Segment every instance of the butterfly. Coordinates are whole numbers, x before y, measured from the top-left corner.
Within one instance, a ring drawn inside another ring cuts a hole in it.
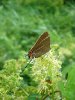
[[[39,38],[36,42],[32,48],[31,48],[26,56],[28,55],[28,59],[29,57],[30,59],[28,63],[22,70],[24,71],[24,68],[26,68],[33,58],[37,58],[43,55],[49,51],[50,49],[50,37],[48,33],[49,32],[44,32]]]
[[[39,38],[36,42],[34,46],[29,50],[28,55],[28,56],[30,59],[37,58],[48,52],[50,49],[50,37],[48,33],[49,32],[44,32]]]

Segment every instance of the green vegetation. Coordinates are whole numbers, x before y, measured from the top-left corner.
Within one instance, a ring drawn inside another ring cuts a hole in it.
[[[0,100],[28,100],[36,100],[36,98],[39,100],[43,99],[44,100],[50,99],[55,100],[54,95],[54,88],[58,87],[60,86],[59,90],[61,91],[63,98],[63,100],[75,100],[75,77],[74,79],[75,71],[75,1],[73,0],[39,0],[41,1],[35,0],[0,0]],[[35,42],[40,35],[44,32],[47,32],[45,31],[49,32],[51,41],[51,48],[53,55],[49,55],[48,59],[45,58],[46,54],[41,57],[32,61],[24,71],[25,72],[21,73],[23,67],[27,64],[28,60],[25,56],[25,55]],[[56,73],[61,74],[64,79],[66,73],[68,72],[68,78],[66,83],[64,87],[64,83],[62,78],[60,83],[59,81],[58,83],[59,78],[54,77],[53,79],[53,75],[56,76],[56,74],[51,71],[52,69],[50,68],[54,67],[55,62],[53,64],[52,60],[55,61],[54,58],[52,57],[56,57],[57,62],[61,62],[55,65],[55,71],[60,65],[61,71]],[[56,83],[51,84],[54,86],[49,85],[49,83],[45,84],[45,83],[42,84],[42,80],[44,80],[44,78],[48,78],[45,76],[51,76],[52,80],[53,81],[57,83],[55,84]],[[49,64],[50,69],[46,69],[46,73],[38,73],[39,69],[43,70],[43,65],[46,66]],[[46,87],[46,92],[39,91],[41,90],[40,85],[45,89]],[[60,93],[57,93],[55,97],[58,99],[58,94]],[[49,93],[52,92],[52,95],[50,96],[49,97]],[[44,97],[48,94],[47,98]],[[56,82],[54,79],[56,78]]]

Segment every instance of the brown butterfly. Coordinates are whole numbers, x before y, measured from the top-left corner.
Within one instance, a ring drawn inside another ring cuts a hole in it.
[[[28,55],[28,57],[32,59],[33,58],[35,58],[33,57],[37,58],[48,52],[50,49],[50,38],[48,32],[44,32],[39,38],[33,47],[29,50]]]
[[[50,38],[48,32],[44,32],[39,38],[33,47],[29,50],[28,54],[27,54],[30,59],[29,63],[27,63],[27,65],[22,69],[22,73],[23,72],[25,68],[26,68],[33,58],[37,58],[48,52],[50,49]]]

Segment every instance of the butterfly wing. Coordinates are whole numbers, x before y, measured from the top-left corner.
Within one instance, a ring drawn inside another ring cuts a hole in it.
[[[41,56],[46,53],[50,50],[50,37],[46,38],[43,42],[43,44],[41,44],[41,46],[37,49],[34,51],[34,57],[36,58]]]
[[[36,50],[37,47],[38,49],[38,44],[39,46],[41,42],[47,37],[48,37],[48,32],[44,32],[39,38],[36,42],[34,46],[29,50],[32,51]]]
[[[32,54],[32,58],[36,57],[36,58],[44,54],[50,50],[50,38],[48,34],[48,32],[44,32],[46,33],[43,33],[39,39],[37,41],[34,46],[30,49],[29,54],[28,52],[29,58]]]

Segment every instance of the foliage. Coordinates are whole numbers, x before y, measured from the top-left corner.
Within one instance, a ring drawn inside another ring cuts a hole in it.
[[[62,75],[60,69],[61,71],[61,62],[57,60],[57,58],[54,53],[54,50],[51,50],[47,55],[43,55],[43,56],[32,60],[35,60],[31,62],[33,62],[33,64],[32,69],[28,75],[29,75],[31,79],[32,77],[34,81],[30,80],[32,81],[32,83],[29,87],[27,84],[25,79],[24,81],[23,78],[21,74],[22,68],[26,62],[25,58],[20,57],[20,58],[16,60],[14,59],[6,61],[3,68],[0,72],[0,98],[3,99],[3,98],[10,99],[24,99],[31,98],[33,97],[29,95],[33,94],[31,95],[35,94],[34,98],[39,98],[41,99],[46,98],[45,96],[50,95],[47,97],[53,98],[57,98],[57,100],[61,96],[59,95],[55,97],[55,90],[56,91],[58,91],[59,87],[58,88],[58,84],[60,81],[62,76],[60,75]],[[23,72],[26,76],[27,72],[26,74],[28,68]],[[54,95],[50,96],[51,94],[50,93],[54,94]],[[39,94],[39,96],[36,95]],[[36,82],[36,86],[35,84]],[[53,73],[54,72],[56,73]]]

